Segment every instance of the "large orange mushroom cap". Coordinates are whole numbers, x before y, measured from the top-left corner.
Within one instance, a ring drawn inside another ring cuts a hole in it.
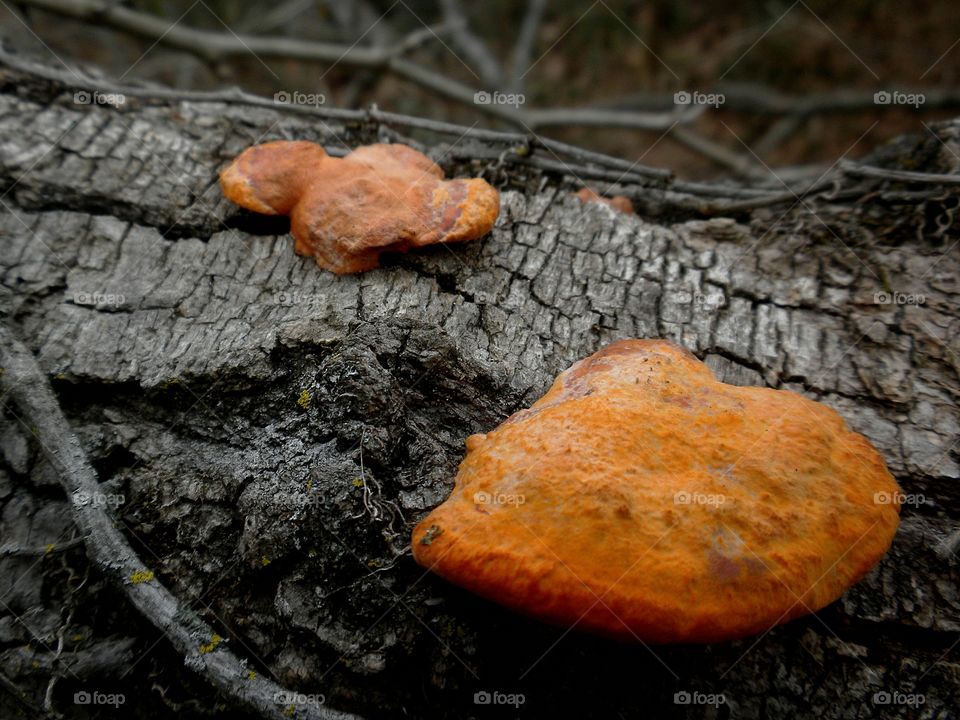
[[[499,213],[499,193],[482,179],[444,180],[442,169],[423,154],[401,144],[378,144],[357,148],[343,158],[330,157],[319,145],[308,142],[276,141],[248,148],[220,173],[222,191],[233,202],[257,213],[290,215],[296,253],[314,256],[318,265],[339,274],[354,273],[378,267],[381,252],[402,252],[425,245],[477,239],[490,231]]]
[[[826,606],[871,569],[888,549],[899,523],[899,488],[878,452],[832,409],[788,391],[726,385],[688,351],[661,340],[624,340],[611,345],[562,372],[545,396],[486,435],[470,436],[452,495],[415,527],[412,544],[415,560],[452,582],[506,606],[551,623],[623,639],[651,642],[712,642],[753,634]]]

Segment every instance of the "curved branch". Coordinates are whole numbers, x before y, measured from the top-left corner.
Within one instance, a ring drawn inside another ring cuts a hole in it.
[[[503,75],[499,63],[490,51],[486,44],[470,30],[466,14],[459,0],[439,0],[445,22],[451,27],[451,35],[459,50],[465,55],[467,60],[475,66],[481,80],[491,89],[500,88],[503,82]]]
[[[533,50],[537,40],[541,22],[548,0],[528,0],[527,8],[516,41],[513,52],[509,85],[511,92],[523,92],[524,86],[524,76],[530,67]]]
[[[710,91],[724,95],[722,109],[730,111],[746,112],[756,115],[783,115],[804,116],[826,113],[857,112],[895,107],[876,102],[875,95],[882,90],[846,88],[828,92],[794,95],[783,93],[771,87],[757,83],[739,83],[723,82],[711,87]],[[596,105],[596,109],[631,109],[652,112],[663,111],[673,107],[675,103],[673,94],[659,93],[637,93],[620,99]],[[888,92],[896,91],[905,95],[918,94],[925,96],[922,106],[925,110],[947,108],[960,106],[960,88],[925,87],[921,88],[891,88]]]
[[[493,103],[479,105],[474,99],[477,90],[400,56],[409,48],[404,42],[392,48],[373,48],[355,44],[350,46],[284,37],[239,36],[235,34],[200,30],[101,0],[21,0],[20,5],[41,9],[65,17],[96,23],[198,56],[212,64],[229,57],[246,56],[312,61],[355,68],[378,69],[418,85],[440,96],[519,127],[534,129],[541,126],[580,125],[599,127],[623,127],[652,130],[663,130],[677,123],[690,121],[695,115],[689,112],[650,113],[626,111],[564,109],[534,110]]]
[[[96,474],[62,412],[47,381],[29,350],[18,341],[7,327],[0,325],[0,383],[6,396],[12,397],[50,462],[57,470],[62,486],[70,499],[74,521],[82,533],[90,561],[120,588],[134,606],[168,638],[188,665],[226,694],[261,713],[264,717],[282,720],[292,717],[280,699],[286,691],[273,681],[251,671],[247,665],[217,640],[213,628],[188,606],[182,603],[153,575],[131,547],[105,508],[88,499],[102,493]],[[295,717],[313,720],[345,720],[358,717],[314,704],[298,706]]]
[[[708,215],[747,211],[813,196],[825,191],[838,184],[842,178],[862,177],[923,183],[931,186],[956,184],[957,176],[886,170],[847,161],[840,166],[840,172],[810,184],[812,178],[802,178],[785,190],[750,188],[728,182],[696,182],[677,180],[669,169],[646,166],[533,134],[486,129],[379,110],[375,105],[364,111],[286,104],[235,89],[216,92],[176,90],[159,86],[133,86],[82,75],[73,70],[71,75],[9,53],[0,48],[0,64],[60,84],[66,88],[116,93],[148,100],[208,102],[267,108],[279,112],[310,116],[347,123],[372,123],[380,127],[416,129],[493,146],[486,148],[454,148],[451,157],[484,159],[524,165],[582,180],[595,179],[615,183],[632,183],[637,187],[625,193],[639,200],[643,194],[654,195],[661,205]],[[862,194],[863,189],[854,188],[848,191]],[[330,148],[331,154],[337,154],[338,148]]]
[[[952,185],[960,185],[960,175],[938,174],[886,169],[847,161],[840,165],[843,172],[852,176],[877,178],[887,180],[914,183]]]

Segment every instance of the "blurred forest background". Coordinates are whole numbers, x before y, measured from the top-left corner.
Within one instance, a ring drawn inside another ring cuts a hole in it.
[[[678,3],[666,0],[552,0],[470,2],[463,0],[299,0],[265,3],[218,0],[2,0],[0,22],[8,45],[92,64],[124,82],[149,81],[184,89],[212,90],[235,86],[266,97],[298,92],[321,96],[326,107],[365,107],[375,102],[380,109],[483,127],[527,130],[649,165],[669,167],[685,178],[707,178],[724,172],[755,180],[770,177],[768,168],[825,165],[844,155],[852,159],[902,133],[924,134],[927,123],[955,115],[960,102],[960,33],[954,1],[928,0],[905,5],[894,0],[859,0],[843,3],[821,0]],[[463,89],[522,95],[515,119],[435,89],[445,78]],[[692,117],[674,102],[676,92],[723,94],[724,102]],[[330,53],[335,62],[304,59],[302,40]],[[394,72],[388,60],[370,65],[368,48],[403,63],[403,72]],[[276,39],[265,53],[250,37]],[[874,96],[883,91],[902,94],[885,104]],[[424,83],[410,79],[419,72],[428,78]]]

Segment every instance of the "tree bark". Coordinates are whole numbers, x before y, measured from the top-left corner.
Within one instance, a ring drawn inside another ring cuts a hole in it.
[[[523,706],[494,709],[523,717],[953,717],[960,704],[960,562],[958,296],[956,193],[947,187],[934,203],[904,201],[910,185],[877,177],[857,196],[834,195],[707,220],[692,214],[630,216],[570,198],[571,179],[531,168],[495,169],[492,163],[446,162],[450,171],[487,174],[502,187],[502,212],[490,237],[387,258],[382,270],[337,278],[294,254],[285,223],[240,212],[221,196],[217,171],[247,145],[272,139],[307,139],[342,149],[377,140],[377,128],[224,103],[129,98],[117,107],[75,95],[83,86],[0,65],[0,300],[5,322],[37,358],[124,534],[150,571],[257,672],[294,691],[328,708],[370,717],[486,717],[474,693],[523,694]],[[541,394],[559,371],[605,344],[624,337],[666,337],[687,346],[727,382],[788,388],[830,405],[877,446],[909,498],[892,550],[866,579],[825,610],[752,639],[703,647],[619,646],[517,617],[426,574],[409,557],[412,525],[450,492],[466,435],[490,429]],[[230,697],[213,692],[86,558],[56,473],[13,400],[4,396],[0,504],[0,565],[0,670],[5,678],[0,710],[47,705],[69,717],[112,713],[112,707],[74,704],[75,692],[123,693],[130,717],[239,716]],[[960,122],[934,125],[935,137],[906,138],[872,157],[881,168],[956,174]],[[712,706],[678,704],[675,693],[723,694]],[[89,651],[122,647],[125,668]]]

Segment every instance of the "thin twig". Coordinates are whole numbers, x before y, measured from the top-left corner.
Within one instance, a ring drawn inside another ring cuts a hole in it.
[[[486,44],[470,30],[466,14],[459,0],[440,0],[439,4],[442,10],[445,22],[451,29],[451,36],[457,47],[470,65],[471,72],[475,69],[481,81],[490,89],[499,89],[503,83],[503,74],[499,63]]]
[[[892,96],[895,91],[903,97],[923,95],[923,101],[919,104],[924,110],[960,107],[960,88],[925,87],[919,88],[900,88],[884,90],[845,88],[829,92],[800,95],[785,94],[772,87],[757,83],[740,83],[724,82],[701,90],[724,95],[722,110],[750,113],[752,115],[784,115],[807,116],[816,114],[851,113],[895,107],[878,101],[875,96],[879,93],[887,92]],[[653,112],[667,110],[675,104],[674,95],[666,93],[638,93],[596,105],[600,109],[633,109]],[[913,106],[901,106],[913,110]]]
[[[511,93],[522,93],[525,88],[524,76],[530,68],[533,51],[539,33],[540,25],[548,0],[528,0],[527,7],[514,47],[511,65],[509,88]]]
[[[14,546],[10,545],[0,546],[0,557],[21,556],[44,556],[63,552],[84,545],[84,538],[75,538],[68,541],[60,543],[52,543],[46,546],[40,547],[30,547]]]
[[[479,104],[475,102],[476,89],[402,57],[408,49],[402,42],[394,47],[370,47],[357,44],[345,45],[278,36],[240,36],[231,33],[200,30],[181,23],[172,24],[160,17],[99,0],[21,0],[21,5],[40,9],[63,16],[108,27],[195,55],[215,66],[228,58],[253,56],[261,59],[302,60],[352,68],[374,69],[391,73],[446,99],[468,106],[479,112],[521,127],[531,128],[555,126],[623,127],[661,131],[679,122],[686,122],[694,116],[688,112],[672,111],[664,113],[586,109],[563,109],[533,110],[496,103]]]
[[[870,189],[840,188],[844,178],[871,178],[951,186],[957,183],[958,176],[887,170],[845,161],[833,177],[810,186],[819,173],[805,173],[792,181],[783,168],[777,171],[790,186],[786,191],[746,187],[729,182],[688,182],[674,179],[671,170],[648,166],[596,152],[534,134],[485,129],[383,111],[374,106],[362,111],[283,103],[234,89],[216,92],[176,90],[160,86],[123,84],[93,76],[77,70],[64,72],[10,53],[0,48],[0,63],[30,76],[40,77],[63,86],[64,91],[79,89],[123,94],[128,97],[169,102],[202,102],[267,108],[279,113],[311,116],[348,125],[372,125],[376,127],[413,129],[475,142],[470,149],[458,144],[449,155],[453,158],[491,160],[527,166],[581,180],[594,179],[637,186],[624,194],[641,200],[650,195],[657,205],[709,215],[745,211],[814,196],[837,184],[837,192],[852,192],[856,198]],[[329,148],[332,154],[338,154],[337,148]]]
[[[738,176],[754,180],[765,178],[770,174],[748,156],[739,154],[687,128],[675,127],[670,132],[670,136],[682,144],[715,162]]]
[[[163,632],[188,665],[223,692],[267,717],[282,720],[291,717],[279,699],[289,695],[283,688],[261,674],[251,672],[247,665],[215,638],[215,630],[187,605],[182,603],[155,577],[131,547],[106,508],[98,503],[70,502],[74,520],[82,533],[91,562],[120,588],[137,610]],[[0,386],[15,402],[23,416],[23,423],[31,429],[52,465],[57,469],[59,478],[68,497],[75,499],[94,496],[102,492],[94,470],[64,416],[47,381],[29,350],[18,341],[7,327],[0,325]],[[344,720],[355,716],[314,704],[296,707],[296,716],[316,720]]]
[[[841,163],[841,168],[846,174],[861,177],[868,177],[912,183],[951,185],[960,185],[960,175],[925,173],[897,170],[893,170],[850,162]]]

